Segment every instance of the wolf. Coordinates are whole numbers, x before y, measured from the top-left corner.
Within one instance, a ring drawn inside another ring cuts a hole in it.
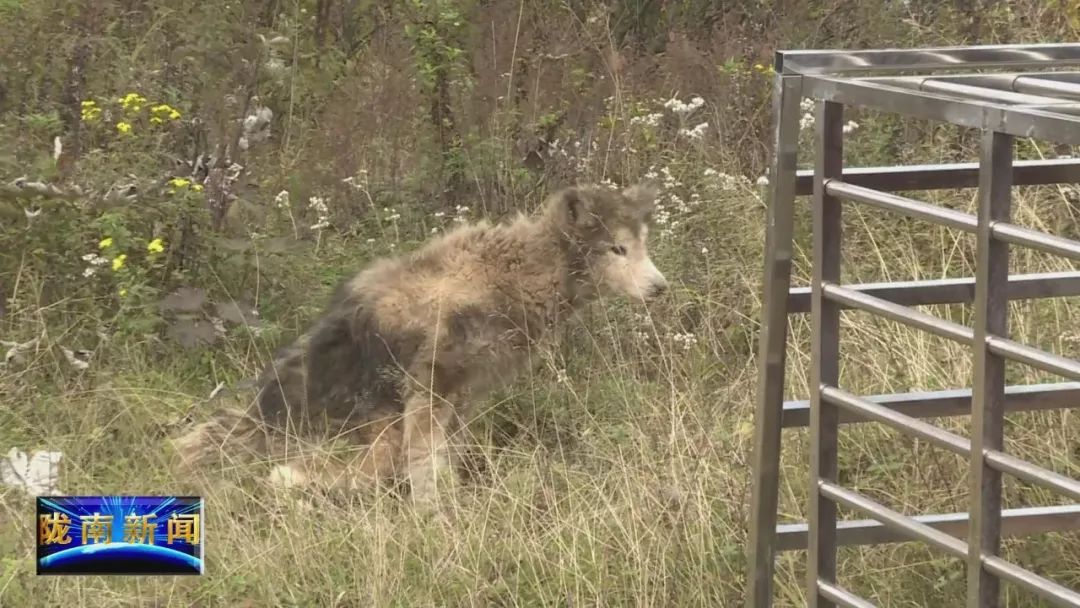
[[[495,224],[484,221],[450,230],[411,253],[378,260],[338,285],[324,311],[300,337],[276,354],[259,378],[254,399],[246,408],[226,407],[173,442],[187,467],[202,466],[214,458],[282,457],[286,460],[271,471],[272,481],[291,486],[317,483],[348,488],[393,479],[407,481],[412,501],[426,506],[434,500],[441,478],[460,464],[461,454],[448,440],[471,416],[474,405],[500,383],[510,382],[527,364],[529,350],[540,340],[548,339],[571,314],[604,293],[618,295],[646,304],[668,290],[668,281],[650,258],[647,243],[658,191],[651,182],[620,189],[591,183],[566,187],[549,195],[538,213]],[[323,440],[340,439],[360,448],[348,463],[315,462],[288,451],[289,437]]]

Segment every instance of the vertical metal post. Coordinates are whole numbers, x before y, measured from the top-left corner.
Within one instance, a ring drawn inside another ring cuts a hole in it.
[[[774,82],[773,117],[774,130],[773,157],[769,175],[770,193],[767,210],[764,277],[759,350],[759,379],[755,417],[752,498],[751,496],[746,604],[747,608],[766,608],[771,607],[780,465],[781,419],[783,401],[788,313],[787,302],[790,281],[793,244],[793,209],[795,194],[802,76],[783,75],[779,61]]]
[[[836,583],[836,504],[819,493],[819,481],[837,482],[838,418],[836,407],[821,400],[822,386],[838,386],[839,366],[839,306],[823,297],[822,282],[840,283],[842,212],[841,201],[827,194],[824,187],[827,179],[841,177],[843,160],[843,105],[822,101],[817,109],[813,210],[812,346],[810,449],[811,466],[809,491],[807,595],[809,608],[832,608],[835,604],[818,593],[818,580]]]
[[[973,608],[997,608],[1000,600],[999,579],[983,567],[983,557],[1000,553],[1002,475],[987,465],[983,456],[985,450],[1002,450],[1003,432],[1005,361],[1003,357],[990,353],[986,338],[991,335],[1006,336],[1008,304],[1006,289],[1008,278],[1008,244],[992,237],[993,222],[1010,220],[1014,138],[1010,135],[988,131],[983,134],[979,181],[976,284],[974,324],[974,380],[973,384],[970,513],[968,572],[968,607]]]

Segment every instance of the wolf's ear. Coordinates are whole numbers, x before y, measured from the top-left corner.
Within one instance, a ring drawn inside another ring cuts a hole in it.
[[[553,203],[557,208],[557,212],[567,227],[586,227],[594,223],[592,199],[579,189],[574,187],[570,187],[563,190],[556,195]]]
[[[659,187],[653,182],[649,181],[633,185],[623,190],[622,195],[630,202],[641,217],[646,218],[650,217],[655,207],[655,202],[660,193]]]

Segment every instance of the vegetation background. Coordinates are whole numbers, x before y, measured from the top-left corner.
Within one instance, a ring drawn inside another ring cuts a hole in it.
[[[50,578],[34,576],[32,497],[0,487],[0,606],[738,606],[743,593],[765,189],[759,182],[769,156],[772,52],[779,48],[860,48],[1076,40],[1080,32],[1078,0],[617,0],[609,2],[574,0],[0,0],[0,335],[7,355],[0,371],[0,448],[60,450],[63,494],[193,492],[194,477],[172,473],[163,439],[253,378],[274,348],[303,330],[337,280],[375,257],[408,250],[457,222],[533,209],[551,189],[579,180],[629,184],[648,175],[665,184],[654,255],[676,287],[669,300],[646,310],[613,303],[593,307],[523,380],[485,404],[474,479],[451,498],[452,523],[417,518],[391,494],[352,502],[269,492],[238,471],[208,497],[207,575],[197,578]],[[903,512],[966,510],[967,476],[961,459],[875,425],[850,425],[841,435],[842,481]],[[970,386],[970,355],[960,347],[857,313],[844,313],[842,384],[859,394]],[[844,280],[870,281],[971,275],[975,249],[969,237],[854,207],[845,217]],[[963,603],[964,565],[913,543],[841,550],[841,582],[881,606],[943,606]],[[974,160],[976,133],[852,110],[845,158],[849,165]],[[1080,421],[1070,411],[1009,416],[1007,449],[1064,474],[1080,476]],[[1013,303],[1013,338],[1074,357],[1080,348],[1071,301]],[[1047,534],[1008,542],[1007,557],[1072,587],[1080,586],[1080,536]],[[1019,188],[1016,218],[1022,224],[1077,237],[1075,187]],[[806,435],[785,433],[781,519],[804,518]],[[803,606],[803,553],[778,556],[776,606]],[[808,319],[793,319],[788,395],[806,396]],[[1072,268],[1065,262],[1018,250],[1011,262],[1018,273]],[[1009,480],[1008,506],[1053,504],[1054,496]],[[809,217],[801,204],[796,277],[806,282]],[[973,190],[919,195],[936,203],[972,211]],[[1020,140],[1019,157],[1055,157],[1073,151]],[[1037,606],[1033,598],[1006,584],[1007,606]],[[927,310],[965,323],[971,311],[959,305]],[[1018,365],[1008,370],[1012,383],[1048,380]],[[966,418],[934,422],[966,435]],[[803,141],[809,163],[812,128]]]

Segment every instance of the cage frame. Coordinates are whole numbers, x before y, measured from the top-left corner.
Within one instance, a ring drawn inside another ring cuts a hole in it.
[[[967,563],[967,607],[999,606],[1002,578],[1056,605],[1080,607],[1080,593],[1000,558],[1001,537],[1080,529],[1080,482],[1006,454],[1003,443],[1004,413],[1080,407],[1080,363],[1008,339],[1008,301],[1080,295],[1080,271],[1009,275],[1009,246],[1024,246],[1080,261],[1080,242],[1025,228],[1010,222],[1012,189],[1022,185],[1080,184],[1080,159],[1016,161],[1014,140],[1024,138],[1080,146],[1080,70],[1056,71],[1080,66],[1080,42],[865,50],[786,50],[775,53],[772,156],[770,167],[753,451],[746,594],[747,608],[771,607],[775,556],[780,551],[807,549],[806,599],[811,607],[873,606],[836,583],[837,546],[920,541]],[[869,421],[883,424],[968,458],[971,481],[968,512],[906,516],[839,485],[837,478],[838,425]],[[970,388],[929,392],[859,396],[839,389],[839,314],[848,308],[869,312],[969,346],[974,357],[974,377]],[[976,275],[969,278],[846,285],[839,281],[842,207],[859,203],[976,235]],[[981,130],[980,161],[972,163],[847,168],[843,166],[844,108],[856,107]],[[809,426],[811,459],[806,522],[777,525],[782,430]],[[792,314],[812,315],[810,399],[784,401],[788,321]],[[808,195],[812,201],[813,277],[809,287],[791,287],[795,200]],[[1076,504],[1001,509],[1002,475],[1011,475],[1072,498]],[[978,211],[974,216],[893,193],[977,187]],[[816,101],[814,169],[798,170],[798,139],[803,98]],[[1017,361],[1074,381],[1058,383],[1006,386],[1005,361]],[[973,303],[974,327],[969,328],[914,309],[915,305]],[[972,416],[970,440],[923,421],[926,417]],[[837,521],[838,503],[870,519]],[[974,70],[1012,70],[1007,74]]]

